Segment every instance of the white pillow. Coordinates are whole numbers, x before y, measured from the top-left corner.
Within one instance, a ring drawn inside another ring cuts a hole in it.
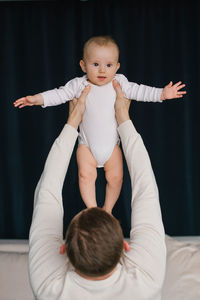
[[[28,272],[28,253],[16,253],[12,252],[8,253],[0,251],[0,299],[5,300],[33,300],[35,299],[32,292],[29,281]]]
[[[163,295],[162,300],[200,300],[200,241],[195,243],[183,241],[178,241],[172,237],[166,236],[167,258],[166,275],[163,288]]]

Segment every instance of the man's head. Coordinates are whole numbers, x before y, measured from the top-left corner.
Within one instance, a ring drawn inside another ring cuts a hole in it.
[[[70,261],[77,271],[86,276],[93,277],[97,277],[105,275],[111,272],[115,267],[119,261],[122,254],[124,242],[123,241],[123,235],[121,227],[117,219],[100,208],[95,207],[95,208],[86,209],[84,210],[73,218],[66,232],[66,250]]]
[[[80,65],[83,71],[83,72],[87,73],[88,80],[92,83],[100,86],[108,83],[113,80],[114,76],[119,68],[120,66],[118,61],[119,57],[119,50],[118,46],[114,40],[109,36],[96,36],[89,39],[85,44],[83,50],[83,58],[80,62]]]

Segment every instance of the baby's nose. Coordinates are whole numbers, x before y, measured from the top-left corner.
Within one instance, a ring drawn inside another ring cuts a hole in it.
[[[99,68],[99,72],[105,72],[105,66],[100,66]]]

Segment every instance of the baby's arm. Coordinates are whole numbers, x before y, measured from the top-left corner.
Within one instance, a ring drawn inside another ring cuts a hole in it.
[[[138,101],[151,102],[162,102],[163,100],[183,97],[184,94],[186,94],[186,91],[178,91],[181,89],[185,86],[185,84],[181,84],[181,82],[179,82],[173,85],[173,83],[171,82],[163,88],[156,88],[141,84],[139,86],[138,84],[133,82],[129,82],[125,76],[121,74],[117,74],[116,79],[120,84],[125,95],[128,99],[133,99]]]
[[[40,94],[35,94],[37,95],[23,97],[18,99],[14,102],[14,106],[17,107],[22,108],[26,106],[40,105],[43,106],[44,104],[44,100],[42,95]]]
[[[22,97],[14,102],[14,106],[17,107],[22,108],[26,106],[28,106],[39,105],[43,107],[60,105],[61,104],[73,99],[73,98],[77,96],[77,92],[81,87],[82,81],[83,83],[83,78],[75,78],[70,81],[64,86],[47,91],[31,96]],[[83,86],[82,90],[84,88],[84,84]],[[81,89],[80,92],[82,91]]]

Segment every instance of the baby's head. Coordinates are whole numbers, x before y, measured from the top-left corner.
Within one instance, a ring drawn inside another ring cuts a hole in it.
[[[81,69],[87,74],[88,81],[94,84],[99,86],[104,85],[112,81],[116,73],[120,66],[118,61],[119,57],[119,50],[118,46],[114,40],[109,36],[97,36],[89,39],[85,44],[83,50],[83,58],[80,62]]]

